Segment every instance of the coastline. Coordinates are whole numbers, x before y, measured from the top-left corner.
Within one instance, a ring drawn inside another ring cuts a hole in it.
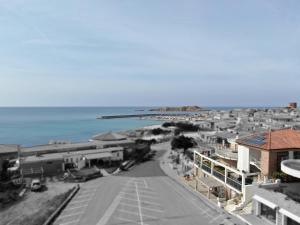
[[[162,122],[152,119],[139,119],[135,118],[108,120],[97,120],[96,116],[100,114],[105,115],[137,113],[134,111],[142,107],[110,107],[81,107],[73,108],[69,107],[57,108],[36,108],[27,108],[0,108],[0,144],[18,144],[25,147],[47,144],[50,140],[60,141],[81,142],[88,141],[92,136],[97,134],[111,131],[114,132],[121,132],[139,129],[146,126],[159,124]]]

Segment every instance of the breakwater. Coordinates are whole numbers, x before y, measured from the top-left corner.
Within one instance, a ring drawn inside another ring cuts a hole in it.
[[[123,114],[117,115],[110,115],[98,116],[97,119],[111,119],[128,118],[140,118],[145,117],[162,116],[185,116],[188,114],[174,114],[158,113],[148,113],[146,114],[125,114],[121,115]]]

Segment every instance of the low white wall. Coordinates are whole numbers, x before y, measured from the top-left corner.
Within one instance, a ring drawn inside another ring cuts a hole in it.
[[[249,153],[249,148],[246,147],[241,145],[238,145],[238,159],[237,166],[238,170],[248,172],[250,172],[250,168]]]
[[[243,201],[244,205],[245,205],[252,201],[252,197],[254,196],[255,185],[246,185],[244,186],[243,195]]]

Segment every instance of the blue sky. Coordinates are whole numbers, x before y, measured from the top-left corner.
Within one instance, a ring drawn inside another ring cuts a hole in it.
[[[249,1],[227,0],[210,1],[192,0],[187,1],[177,0],[109,0],[105,1],[95,0],[54,0],[50,1],[34,0],[0,0],[0,105],[5,106],[122,106],[185,105],[194,104],[202,106],[281,106],[290,101],[300,101],[300,1],[253,0]]]

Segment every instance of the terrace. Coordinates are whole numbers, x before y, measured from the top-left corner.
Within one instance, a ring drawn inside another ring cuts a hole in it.
[[[230,160],[232,160],[236,161],[238,158],[238,153],[231,150],[232,149],[225,148],[219,149],[221,148],[217,149],[219,148],[215,148],[215,155],[219,156],[218,157]]]
[[[281,170],[285,173],[294,177],[299,178],[300,178],[300,160],[296,159],[293,159],[289,160],[285,160],[281,162]]]
[[[217,161],[213,159],[201,154],[197,152],[195,152],[194,163],[195,166],[203,171],[206,175],[210,176],[229,187],[230,188],[239,193],[242,193],[243,187],[244,186],[248,184],[252,184],[251,179],[246,179],[247,175],[236,170]]]

